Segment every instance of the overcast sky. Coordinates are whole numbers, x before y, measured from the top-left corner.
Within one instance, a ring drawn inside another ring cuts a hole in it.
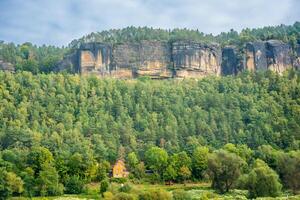
[[[72,40],[80,37],[88,33],[115,28],[121,28],[129,26],[146,26],[158,28],[185,28],[198,29],[203,32],[217,34],[223,31],[227,31],[233,28],[239,31],[243,28],[248,27],[259,27],[271,25],[288,24],[292,24],[296,21],[300,21],[300,0],[0,0],[0,39],[9,42],[22,43],[28,41],[37,44],[66,45]]]

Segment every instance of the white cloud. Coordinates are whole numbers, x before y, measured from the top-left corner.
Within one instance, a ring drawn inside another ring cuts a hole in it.
[[[246,27],[250,28],[285,23],[290,24],[300,19],[299,9],[300,7],[298,0],[253,0],[249,1],[239,0],[161,0],[66,0],[53,0],[49,1],[43,0],[0,0],[0,40],[11,41],[19,43],[27,41],[38,44],[44,44],[66,45],[73,39],[78,38],[93,31],[99,31],[114,28],[120,28],[133,25],[136,26],[148,26],[164,28],[189,28],[198,29],[204,32],[217,34],[222,31],[227,31],[231,28],[239,30]]]

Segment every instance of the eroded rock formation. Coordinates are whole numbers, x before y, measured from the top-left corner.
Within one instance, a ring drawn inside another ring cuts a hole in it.
[[[81,74],[85,75],[88,74],[94,74],[104,76],[108,76],[110,73],[110,66],[112,54],[112,49],[110,45],[101,43],[89,43],[81,45],[79,53],[79,60],[80,70]]]
[[[300,70],[300,43],[298,43],[296,49],[296,51],[295,56],[293,61],[293,65],[295,68],[296,69]]]
[[[128,77],[145,76],[149,76],[153,78],[168,78],[172,77],[172,71],[168,68],[171,62],[171,58],[170,49],[168,43],[155,41],[143,41],[138,43],[134,43],[118,44],[114,46],[113,53],[113,57],[112,68],[111,72],[114,77]]]
[[[14,65],[8,62],[4,62],[3,60],[0,60],[0,70],[10,72],[14,72],[15,70],[15,69]]]
[[[190,41],[180,41],[172,44],[172,58],[174,66],[176,77],[184,78],[187,77],[203,77],[209,75],[220,75],[221,71],[221,48],[217,45],[203,45],[203,44]]]
[[[133,43],[125,43],[112,45],[101,43],[89,43],[81,45],[79,49],[65,58],[59,65],[59,70],[69,68],[84,75],[87,74],[95,74],[99,76],[107,76],[119,78],[133,78],[143,76],[148,76],[155,79],[172,78],[199,78],[210,75],[227,75],[236,74],[243,69],[247,69],[251,71],[258,70],[265,70],[269,69],[279,73],[281,73],[293,65],[300,68],[300,51],[298,46],[298,58],[291,60],[291,49],[288,44],[276,40],[264,41],[251,42],[246,44],[243,50],[237,48],[233,46],[224,47],[223,49],[217,44],[212,44],[208,45],[192,41],[176,41],[172,43],[155,41],[144,41]]]
[[[222,75],[233,75],[237,74],[238,70],[238,65],[239,61],[238,60],[237,51],[235,47],[231,46],[227,46],[222,49],[222,58],[221,71]]]
[[[256,70],[265,70],[269,69],[278,73],[281,73],[292,66],[291,57],[290,52],[291,54],[291,50],[289,46],[289,45],[277,40],[268,40],[270,41],[262,42],[263,41],[247,43],[246,45],[245,62],[245,68],[251,71]]]

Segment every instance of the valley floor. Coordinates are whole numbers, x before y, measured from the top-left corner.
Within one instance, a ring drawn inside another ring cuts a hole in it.
[[[187,191],[191,196],[193,200],[205,200],[209,199],[218,200],[242,200],[247,199],[246,194],[247,196],[247,190],[233,190],[227,194],[221,195],[216,192],[210,188],[210,183],[187,183],[186,185],[182,184],[165,185],[155,184],[132,184],[132,189],[130,192],[131,194],[135,194],[142,191],[149,191],[162,189],[171,193],[174,191],[181,190]],[[85,194],[73,195],[66,195],[55,197],[35,197],[31,200],[98,200],[102,199],[113,200],[109,198],[102,198],[99,194],[99,183],[88,184],[88,188]],[[300,200],[300,195],[291,195],[287,193],[283,193],[281,197],[274,198],[268,197],[262,198],[258,198],[258,200]],[[121,187],[121,184],[113,183],[112,186],[112,194],[116,190]],[[23,197],[14,197],[9,200],[25,200],[30,199]]]

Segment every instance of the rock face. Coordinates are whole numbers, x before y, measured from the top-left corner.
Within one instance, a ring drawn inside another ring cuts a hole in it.
[[[269,69],[278,73],[282,73],[287,69],[292,67],[291,50],[290,46],[289,45],[277,40],[270,40],[266,42],[268,69]]]
[[[172,59],[174,64],[175,76],[180,78],[193,77],[193,78],[198,77],[203,77],[209,75],[220,75],[221,71],[221,48],[217,45],[210,45],[210,46],[190,41],[181,41],[173,43],[172,48]]]
[[[267,68],[267,60],[266,53],[267,55],[265,42],[254,42],[250,43],[247,43],[246,46],[245,51],[246,61],[245,66],[249,71],[260,70],[266,70]]]
[[[77,73],[81,72],[80,71],[79,59],[78,55],[78,51],[75,51],[65,56],[62,61],[61,61],[57,64],[55,69],[54,70],[55,72],[66,71]]]
[[[149,76],[153,78],[168,78],[172,77],[172,71],[168,69],[171,62],[171,57],[169,44],[164,42],[150,41],[143,41],[139,43],[133,43],[119,44],[114,47],[113,54],[112,72],[113,76],[117,77],[121,76],[126,77]]]
[[[296,69],[300,70],[300,44],[297,45],[296,53],[296,57],[294,61],[293,65]]]
[[[232,75],[236,74],[243,69],[247,69],[251,71],[258,70],[265,70],[269,69],[274,71],[280,73],[294,65],[296,68],[300,68],[300,47],[298,47],[297,58],[292,61],[291,56],[291,48],[286,44],[280,41],[275,40],[251,42],[246,44],[244,49],[238,49],[233,46],[228,46],[221,49],[218,44],[212,44],[208,45],[192,41],[184,40],[171,43],[155,41],[144,41],[133,43],[125,43],[112,45],[101,43],[89,43],[83,44],[74,52],[66,57],[63,61],[58,64],[58,71],[66,69],[71,69],[84,75],[89,74],[94,74],[101,77],[106,76],[121,78],[133,78],[143,76],[148,76],[154,79],[175,78],[199,78],[211,75]]]
[[[110,65],[112,54],[112,49],[110,45],[101,43],[89,43],[81,45],[79,53],[79,66],[80,73],[84,75],[89,74],[94,74],[104,76],[106,76],[110,74]]]
[[[292,66],[291,58],[290,53],[291,49],[290,49],[289,45],[277,40],[268,40],[270,41],[262,42],[256,42],[248,43],[246,44],[245,63],[245,68],[251,71],[256,70],[265,70],[269,69],[278,73],[281,73]]]
[[[222,49],[222,60],[221,71],[222,75],[233,75],[237,74],[238,70],[238,59],[237,52],[235,48],[236,47],[231,46],[227,46]]]
[[[0,60],[0,70],[3,71],[11,72],[15,72],[15,68],[14,65],[8,62],[4,62],[3,60]]]

